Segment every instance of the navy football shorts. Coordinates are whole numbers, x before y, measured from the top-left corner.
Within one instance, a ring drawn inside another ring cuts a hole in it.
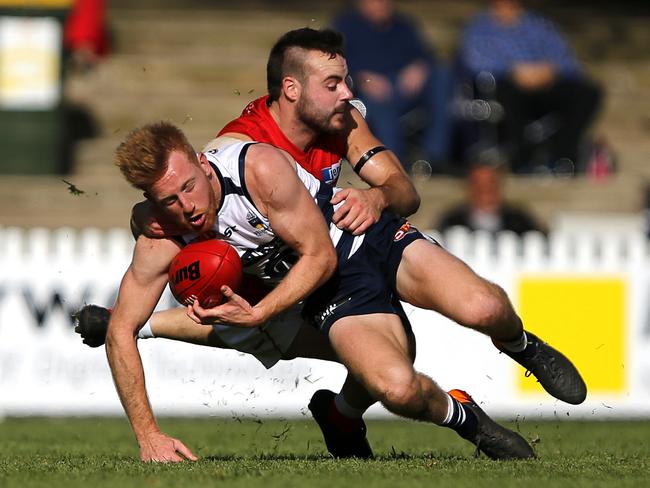
[[[339,252],[337,271],[332,277],[306,300],[303,313],[317,328],[327,334],[332,324],[344,317],[380,313],[393,313],[401,318],[408,333],[411,329],[396,292],[396,275],[404,251],[414,240],[425,239],[436,244],[435,240],[421,233],[403,218],[384,213],[381,219],[367,231],[362,244],[351,257]]]

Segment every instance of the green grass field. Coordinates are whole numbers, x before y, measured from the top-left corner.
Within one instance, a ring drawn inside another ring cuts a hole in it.
[[[7,419],[0,423],[0,487],[42,486],[47,487],[187,487],[226,486],[270,488],[291,486],[308,487],[360,486],[377,487],[491,487],[528,486],[561,487],[604,486],[629,487],[650,486],[650,422],[527,422],[513,426],[533,443],[540,459],[523,462],[497,462],[473,456],[473,446],[446,429],[404,421],[372,421],[368,423],[369,437],[378,459],[370,461],[348,460],[339,462],[328,457],[319,431],[314,422],[293,420],[262,421],[251,419],[161,419],[161,426],[168,434],[181,438],[201,458],[199,462],[174,465],[146,465],[138,461],[138,451],[126,420],[97,418],[79,419],[28,419]]]

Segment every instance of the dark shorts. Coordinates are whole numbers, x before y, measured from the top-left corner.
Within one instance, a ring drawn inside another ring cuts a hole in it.
[[[339,260],[336,273],[307,299],[305,303],[304,314],[317,328],[327,334],[332,324],[344,317],[380,313],[393,313],[401,318],[407,331],[411,330],[410,324],[403,310],[396,291],[396,275],[404,250],[414,241],[424,239],[437,243],[414,228],[405,219],[388,214],[384,214],[381,219],[366,232],[363,243],[350,258],[344,253],[338,256]]]

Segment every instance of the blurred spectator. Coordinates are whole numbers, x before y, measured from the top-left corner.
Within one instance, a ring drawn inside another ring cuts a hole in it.
[[[76,73],[85,75],[96,67],[98,62],[110,52],[110,38],[107,25],[105,0],[75,0],[65,21],[63,39],[68,75]],[[75,100],[65,99],[62,107],[63,117],[63,131],[62,158],[65,163],[65,173],[71,171],[75,158],[75,151],[77,143],[82,140],[97,137],[100,132],[98,121],[87,104]]]
[[[463,226],[473,231],[482,230],[494,233],[504,230],[509,230],[521,235],[529,231],[537,231],[545,233],[544,229],[525,211],[505,202],[502,195],[502,186],[501,169],[489,164],[476,164],[470,168],[466,180],[466,202],[449,210],[443,215],[437,228],[442,232],[454,226]]]
[[[106,9],[105,0],[75,0],[64,27],[64,45],[70,61],[74,68],[84,71],[91,69],[96,65],[99,59],[107,55],[110,51],[109,38],[106,20]]]
[[[508,153],[511,169],[519,174],[534,171],[534,149],[543,143],[546,154],[543,162],[547,169],[573,172],[578,162],[580,140],[600,105],[601,91],[584,73],[566,41],[549,21],[524,9],[518,0],[490,0],[490,7],[471,21],[462,36],[459,60],[463,70],[475,80],[488,77],[496,84],[496,98],[504,108],[504,119],[499,141]]]
[[[395,152],[409,172],[411,169],[407,149],[408,129],[421,134],[419,146],[420,156],[430,163],[434,172],[442,172],[448,159],[449,143],[449,104],[453,87],[450,70],[433,59],[430,49],[423,40],[414,22],[409,18],[396,11],[393,0],[355,0],[355,7],[340,14],[334,21],[334,27],[344,35],[346,43],[346,56],[350,72],[354,82],[354,93],[363,100],[367,107],[367,120],[373,132],[385,145]],[[414,122],[420,126],[413,129]]]

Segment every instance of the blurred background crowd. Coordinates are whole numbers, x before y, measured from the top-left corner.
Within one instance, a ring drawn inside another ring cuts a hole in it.
[[[424,203],[412,220],[421,228],[443,230],[457,225],[494,232],[505,229],[521,234],[534,229],[543,233],[575,225],[648,229],[644,215],[650,179],[650,8],[646,1],[424,0],[257,1],[91,0],[0,1],[0,225],[126,227],[131,204],[138,198],[112,166],[112,152],[126,132],[143,123],[163,118],[180,125],[198,149],[251,100],[265,93],[265,63],[271,43],[285,31],[303,26],[336,28],[344,34],[354,93],[366,103],[368,123],[381,141],[396,152],[417,184]],[[358,184],[350,170],[339,180],[343,184]]]

